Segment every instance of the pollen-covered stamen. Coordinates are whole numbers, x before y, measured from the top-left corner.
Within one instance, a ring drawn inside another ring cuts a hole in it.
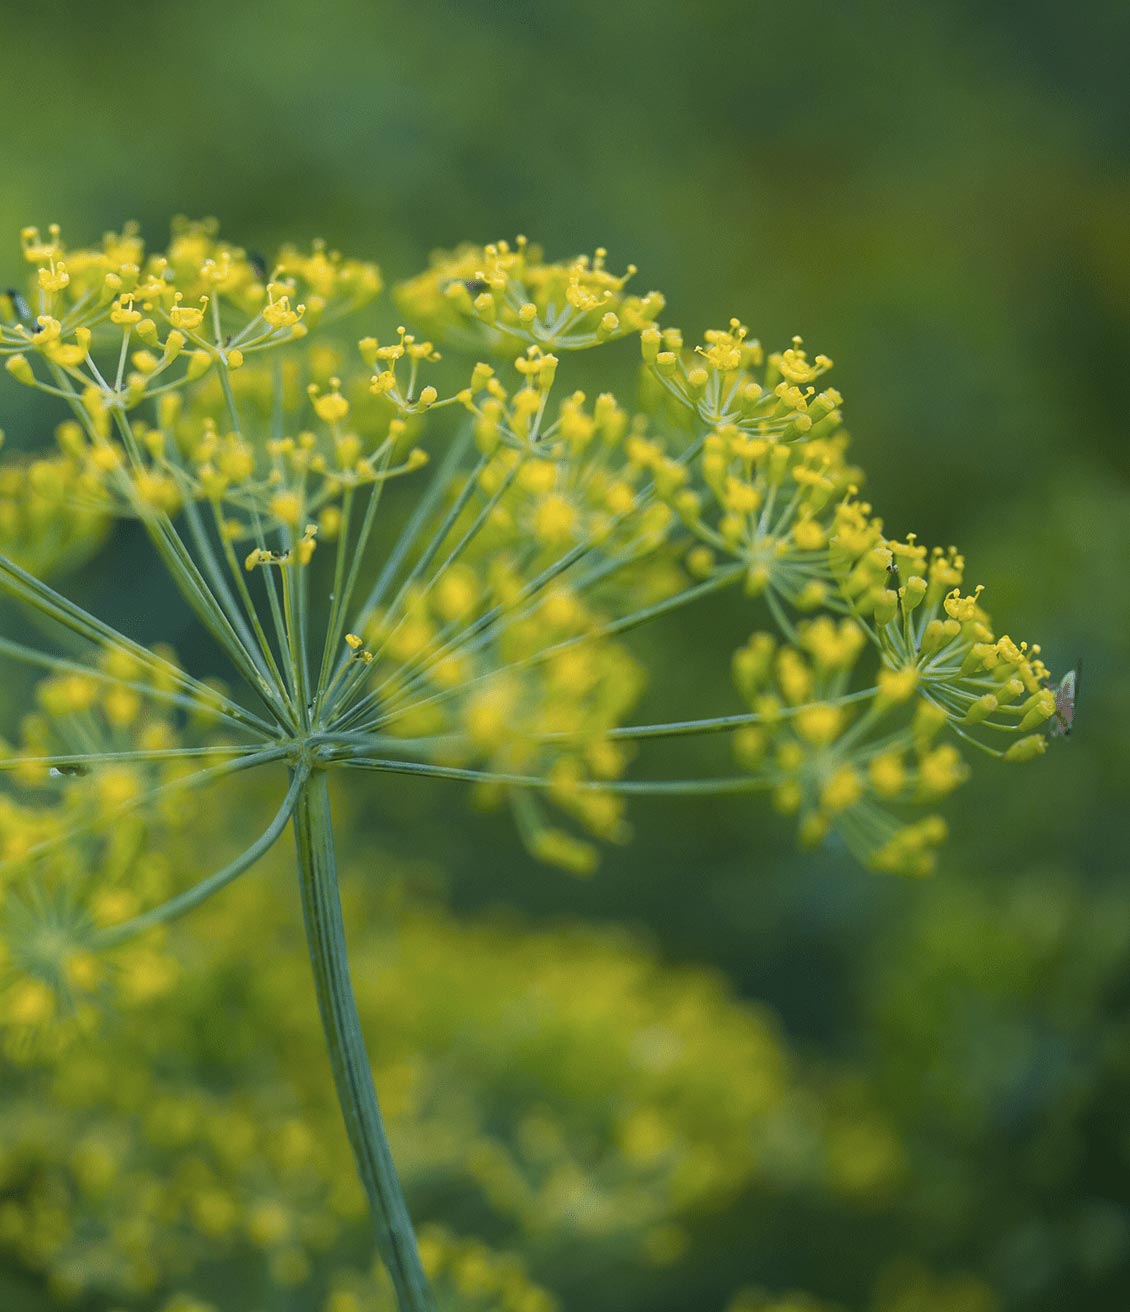
[[[352,653],[352,659],[367,664],[371,663],[374,658],[374,654],[365,648],[363,639],[358,635],[350,633],[345,635],[345,641]]]

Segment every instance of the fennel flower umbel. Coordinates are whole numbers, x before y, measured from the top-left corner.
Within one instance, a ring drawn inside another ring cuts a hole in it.
[[[827,358],[793,343],[767,353],[736,318],[689,349],[678,329],[660,326],[664,297],[628,291],[634,270],[612,273],[603,253],[553,263],[526,240],[445,252],[397,293],[407,327],[341,352],[332,326],[382,291],[378,269],[325,248],[284,248],[272,263],[220,239],[215,223],[177,222],[166,250],[148,253],[134,227],[71,251],[54,228],[21,233],[30,286],[1,297],[0,354],[12,379],[56,398],[63,414],[54,449],[0,470],[0,592],[60,638],[43,648],[6,612],[0,655],[44,671],[34,705],[1,746],[0,847],[10,1013],[27,1028],[81,1008],[103,986],[105,953],[141,951],[141,978],[162,968],[145,954],[145,931],[184,912],[250,867],[293,823],[311,959],[338,1092],[384,1258],[404,1309],[433,1307],[381,1123],[346,966],[327,781],[330,770],[393,772],[465,782],[509,807],[531,854],[582,874],[593,869],[599,840],[625,840],[629,795],[768,792],[810,843],[834,833],[860,860],[880,869],[926,874],[945,826],[929,808],[965,779],[964,747],[1015,762],[1039,755],[1060,717],[1038,649],[996,634],[959,553],[890,539],[860,491]],[[279,772],[280,808],[262,834],[223,869],[161,901],[151,888],[110,890],[91,874],[88,843],[131,820],[156,848],[186,792],[259,767]],[[141,645],[48,586],[38,575],[92,542],[115,515],[139,521],[180,595],[231,666],[227,687],[192,675],[168,649]],[[739,704],[731,715],[641,725],[631,719],[647,673],[630,632],[723,589],[762,626],[732,657]],[[717,778],[630,780],[627,769],[649,740],[719,732],[732,736],[735,771]],[[638,404],[568,388],[566,356],[634,339],[643,367]],[[434,342],[467,358],[453,369]]]

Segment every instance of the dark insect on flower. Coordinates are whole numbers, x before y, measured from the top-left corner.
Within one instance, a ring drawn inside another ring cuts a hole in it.
[[[1049,736],[1070,735],[1072,731],[1082,661],[1077,661],[1075,667],[1064,675],[1055,689],[1055,719],[1051,724]]]
[[[256,250],[247,250],[246,255],[247,261],[260,281],[264,283],[268,280],[269,272],[267,260],[263,254]]]
[[[8,288],[3,294],[11,303],[14,315],[18,320],[26,322],[32,320],[32,310],[26,298],[18,289]]]

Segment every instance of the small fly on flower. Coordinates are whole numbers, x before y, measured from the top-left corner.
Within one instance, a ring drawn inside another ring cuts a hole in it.
[[[260,252],[256,250],[247,250],[246,259],[260,282],[267,283],[269,271],[266,257]]]
[[[1075,707],[1082,661],[1076,661],[1075,667],[1064,675],[1055,689],[1055,720],[1051,726],[1049,736],[1053,737],[1061,735],[1066,736],[1072,732]]]
[[[24,295],[17,289],[9,288],[4,291],[3,295],[11,304],[12,310],[17,320],[29,323],[32,319],[32,310]]]

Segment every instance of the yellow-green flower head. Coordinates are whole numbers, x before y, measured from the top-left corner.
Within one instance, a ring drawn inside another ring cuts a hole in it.
[[[703,343],[692,352],[685,349],[680,330],[651,325],[641,332],[643,360],[658,393],[670,399],[675,414],[689,414],[708,427],[734,426],[745,432],[784,441],[831,437],[840,428],[842,397],[834,388],[817,391],[815,384],[833,365],[829,358],[819,354],[810,362],[798,336],[788,350],[766,356],[760,342],[748,340],[748,328],[733,318],[727,329],[707,330]]]
[[[136,229],[107,234],[99,246],[67,250],[55,225],[45,239],[35,227],[21,233],[25,259],[33,269],[26,294],[7,294],[7,313],[0,323],[0,353],[10,374],[22,383],[78,399],[101,436],[109,436],[112,416],[136,408],[143,400],[166,396],[194,381],[219,363],[227,370],[238,369],[254,356],[305,336],[311,326],[367,305],[381,290],[381,277],[375,265],[345,258],[316,242],[308,254],[286,246],[270,266],[259,256],[221,240],[216,222],[177,220],[167,248],[147,253]]]
[[[983,585],[964,593],[965,559],[955,548],[926,550],[911,534],[905,542],[884,538],[880,522],[868,519],[868,507],[846,505],[842,512],[842,530],[833,541],[832,558],[846,601],[874,635],[885,665],[895,678],[914,679],[920,696],[945,719],[962,739],[993,755],[1021,761],[1042,752],[1045,739],[1040,731],[1055,716],[1055,696],[1037,646],[996,633],[980,601]]]
[[[530,345],[564,351],[588,348],[644,329],[663,310],[664,298],[655,291],[639,296],[626,293],[626,286],[637,270],[632,265],[621,275],[606,269],[606,250],[560,262],[547,262],[541,249],[519,236],[513,245],[503,241],[483,247],[468,245],[434,255],[429,270],[398,288],[398,303],[406,314],[429,331],[473,348],[476,343],[506,354]]]
[[[0,350],[15,381],[43,390],[62,410],[54,449],[0,469],[0,591],[85,643],[86,656],[56,655],[4,637],[0,655],[46,671],[36,710],[11,740],[3,777],[19,788],[64,787],[64,806],[32,804],[37,819],[9,826],[8,851],[27,857],[29,825],[113,824],[113,816],[150,800],[178,777],[206,782],[262,765],[293,771],[275,820],[219,880],[253,862],[284,828],[310,770],[390,771],[469,783],[483,799],[507,802],[530,851],[580,874],[594,868],[594,839],[624,840],[629,795],[770,791],[811,842],[834,830],[868,863],[924,871],[943,828],[925,809],[960,783],[966,768],[940,728],[979,745],[1001,731],[1014,740],[996,754],[1018,761],[1040,753],[1056,701],[1037,650],[995,634],[957,554],[890,541],[858,490],[863,474],[849,458],[840,393],[823,385],[831,362],[799,341],[768,354],[736,318],[688,351],[677,328],[657,326],[661,295],[634,296],[603,255],[555,261],[524,241],[445,253],[397,293],[405,324],[350,345],[333,336],[333,322],[380,292],[377,268],[325,249],[285,247],[271,263],[220,238],[215,223],[178,221],[165,250],[148,252],[133,227],[90,248],[66,249],[57,230],[23,233],[29,288],[0,299]],[[184,601],[232,668],[229,692],[108,627],[36,577],[91,544],[110,515],[136,518]],[[634,630],[721,591],[765,625],[734,661],[745,709],[721,718],[632,723],[648,674]],[[635,751],[654,737],[732,731],[742,772],[728,778],[632,780]],[[640,397],[617,397],[600,382],[601,354],[578,359],[576,350],[638,333],[644,366]],[[133,920],[158,913],[146,897]]]
[[[173,985],[169,968],[153,965],[152,948],[138,941],[109,964],[97,954],[110,927],[172,892],[168,863],[157,851],[197,817],[196,793],[212,780],[237,770],[243,753],[221,743],[213,753],[207,744],[225,703],[223,690],[200,687],[198,698],[185,695],[186,679],[169,653],[135,654],[123,648],[107,648],[98,660],[87,665],[61,658],[35,688],[35,708],[22,716],[17,741],[0,744],[0,780],[12,793],[0,796],[0,986],[20,1004],[10,1011],[6,1037],[12,1055],[30,1054],[66,1033],[94,1022],[97,1003],[114,990],[146,987],[134,970],[148,970],[153,993]],[[0,651],[20,656],[19,644],[4,639]],[[138,852],[148,853],[139,870]]]
[[[757,596],[768,591],[795,608],[812,611],[829,604],[836,589],[827,551],[836,513],[835,502],[859,481],[859,470],[845,462],[845,435],[788,442],[776,435],[755,436],[731,422],[708,432],[692,460],[673,460],[654,449],[650,457],[660,495],[714,558],[740,562],[746,593]]]
[[[855,619],[821,617],[798,626],[796,644],[780,645],[769,634],[757,633],[734,657],[735,682],[752,711],[751,722],[735,733],[734,746],[739,764],[767,783],[779,811],[797,816],[802,840],[814,844],[834,830],[860,861],[878,868],[913,874],[927,874],[933,866],[933,849],[945,836],[945,826],[938,816],[913,817],[910,808],[933,805],[965,780],[967,769],[954,745],[934,741],[942,721],[927,703],[913,704],[918,680],[880,671],[876,687],[859,687],[858,666],[868,646],[865,631]]]
[[[0,466],[0,552],[37,577],[47,578],[80,565],[98,549],[105,537],[109,520],[86,494],[77,464],[66,456],[45,456],[35,460],[13,461]]]

